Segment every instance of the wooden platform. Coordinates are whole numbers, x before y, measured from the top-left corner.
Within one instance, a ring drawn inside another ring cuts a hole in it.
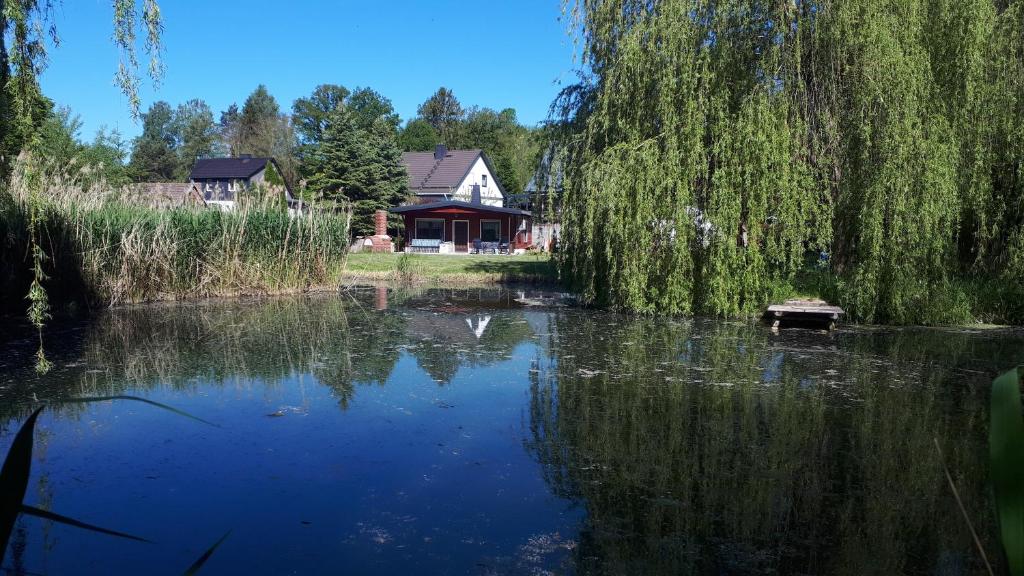
[[[845,312],[839,307],[830,305],[822,300],[788,300],[784,304],[770,305],[765,312],[765,318],[771,325],[773,329],[777,329],[783,324],[789,324],[801,326],[808,326],[832,329],[840,318]]]

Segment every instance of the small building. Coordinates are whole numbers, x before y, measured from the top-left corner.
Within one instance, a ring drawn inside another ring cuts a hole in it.
[[[401,157],[409,176],[409,190],[417,203],[430,203],[453,200],[469,203],[476,193],[484,205],[501,207],[505,205],[506,194],[501,184],[496,177],[494,167],[484,152],[478,149],[468,150],[448,150],[445,145],[437,145],[433,152],[405,152]]]
[[[128,191],[130,200],[153,208],[173,208],[183,206],[207,206],[198,184],[190,182],[180,183],[140,183],[128,185]]]
[[[405,236],[407,243],[412,240],[437,240],[450,245],[453,252],[468,252],[477,240],[488,243],[507,244],[510,250],[520,250],[530,248],[532,241],[532,220],[530,211],[485,204],[474,195],[473,201],[444,200],[420,204],[414,204],[392,208],[390,212],[402,215],[405,222]]]
[[[229,209],[234,207],[238,192],[261,185],[276,186],[283,188],[288,207],[294,209],[301,208],[301,202],[294,197],[290,188],[282,176],[282,171],[273,158],[256,158],[244,155],[240,157],[206,158],[197,160],[189,176],[190,182],[199,185],[203,198],[208,205]]]

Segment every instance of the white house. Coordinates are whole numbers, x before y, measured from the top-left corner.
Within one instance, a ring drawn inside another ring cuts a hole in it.
[[[408,171],[410,192],[414,194],[418,203],[428,203],[452,200],[498,207],[504,206],[506,194],[495,174],[493,166],[483,151],[478,149],[468,150],[449,150],[443,145],[438,145],[433,152],[405,152],[402,157],[403,163]]]

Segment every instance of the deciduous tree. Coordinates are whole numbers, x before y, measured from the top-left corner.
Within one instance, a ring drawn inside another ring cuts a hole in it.
[[[176,150],[177,144],[173,110],[167,102],[157,101],[142,116],[143,130],[141,135],[134,141],[129,167],[133,180],[140,182],[173,182],[180,171],[180,160]]]
[[[436,145],[440,143],[440,137],[435,129],[424,119],[417,118],[409,121],[402,129],[399,134],[399,144],[403,151],[429,151],[434,149]]]
[[[462,107],[455,95],[448,88],[442,87],[427,100],[418,107],[418,116],[425,120],[435,129],[443,143],[450,145],[455,141],[464,112]]]

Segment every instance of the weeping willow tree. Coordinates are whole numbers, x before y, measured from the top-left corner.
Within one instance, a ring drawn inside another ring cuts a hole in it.
[[[0,196],[0,203],[14,204],[14,199],[9,190],[15,159],[22,156],[21,167],[23,179],[31,188],[27,206],[31,266],[33,279],[27,297],[29,301],[28,317],[39,333],[38,372],[47,372],[51,366],[44,353],[43,342],[43,327],[49,316],[49,301],[44,285],[44,262],[48,259],[41,246],[44,232],[40,225],[42,179],[40,167],[51,159],[40,157],[40,130],[45,120],[52,115],[53,103],[42,94],[38,79],[48,63],[47,40],[55,46],[60,44],[53,13],[60,0],[0,0]],[[162,18],[157,0],[120,0],[113,0],[113,41],[120,53],[115,82],[127,98],[133,117],[138,119],[140,112],[139,84],[138,35],[140,30],[145,37],[144,50],[150,56],[148,74],[157,85],[163,74],[161,52]]]
[[[791,293],[798,274],[817,268],[834,277],[834,296],[860,319],[899,322],[941,321],[943,311],[967,306],[963,277],[995,278],[1024,264],[1021,197],[1022,3],[987,0],[819,0],[643,0],[579,0],[568,5],[581,47],[584,82],[563,92],[555,107],[562,114],[565,182],[561,268],[565,279],[591,303],[630,310],[733,315],[754,312],[769,299]]]

